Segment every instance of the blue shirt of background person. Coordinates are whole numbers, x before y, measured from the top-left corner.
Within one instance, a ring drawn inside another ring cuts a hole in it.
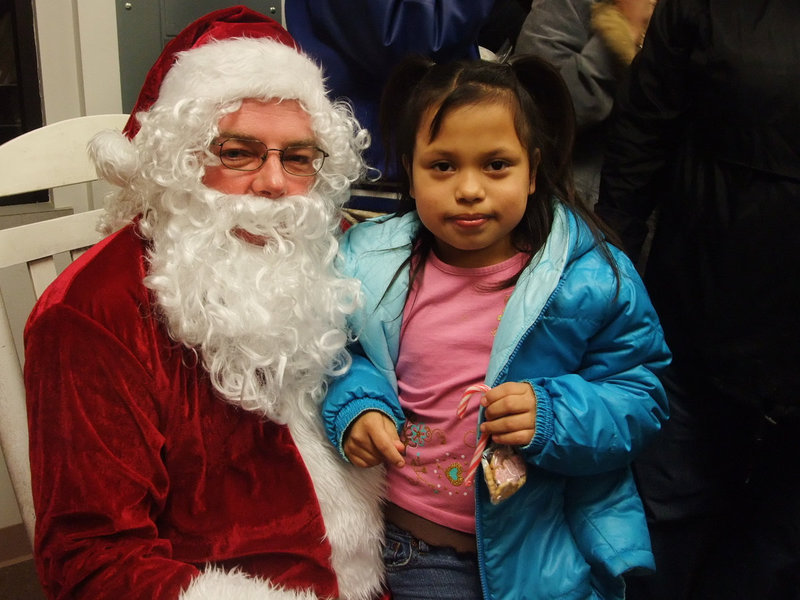
[[[304,51],[324,65],[329,87],[334,97],[348,97],[352,103],[357,120],[373,135],[373,143],[364,155],[368,164],[378,169],[386,180],[395,180],[395,174],[385,165],[378,129],[378,112],[383,86],[394,68],[402,59],[411,54],[428,56],[437,61],[448,61],[461,58],[478,56],[477,39],[495,0],[451,0],[444,2],[429,0],[286,0],[285,9],[286,27]]]

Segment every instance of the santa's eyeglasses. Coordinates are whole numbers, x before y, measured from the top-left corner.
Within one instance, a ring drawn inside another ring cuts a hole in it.
[[[328,154],[319,148],[311,145],[305,145],[289,146],[282,149],[268,148],[262,141],[234,138],[230,138],[213,144],[219,148],[216,153],[224,166],[230,169],[240,171],[254,171],[260,169],[267,159],[269,152],[277,152],[284,171],[292,175],[301,176],[313,176],[319,172]]]

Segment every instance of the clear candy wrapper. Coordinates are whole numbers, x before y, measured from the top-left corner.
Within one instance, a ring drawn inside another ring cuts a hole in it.
[[[483,454],[481,459],[485,481],[489,490],[492,504],[498,504],[508,498],[521,488],[526,481],[526,464],[520,455],[511,447],[504,445],[490,444]]]

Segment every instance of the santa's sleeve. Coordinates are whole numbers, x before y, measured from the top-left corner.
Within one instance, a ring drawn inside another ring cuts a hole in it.
[[[26,330],[26,360],[25,373],[29,420],[32,485],[36,510],[35,557],[43,584],[51,598],[115,598],[142,597],[174,600],[200,572],[194,566],[173,560],[170,541],[158,537],[157,519],[167,501],[169,481],[163,458],[165,440],[158,427],[160,416],[153,397],[153,377],[132,348],[127,347],[103,325],[68,306],[57,305],[36,313]]]

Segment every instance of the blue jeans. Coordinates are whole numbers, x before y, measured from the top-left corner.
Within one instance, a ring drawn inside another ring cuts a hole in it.
[[[431,546],[392,524],[386,523],[386,542],[383,552],[383,558],[387,572],[387,580],[394,600],[483,600],[477,556],[473,553],[458,553],[452,548]]]

